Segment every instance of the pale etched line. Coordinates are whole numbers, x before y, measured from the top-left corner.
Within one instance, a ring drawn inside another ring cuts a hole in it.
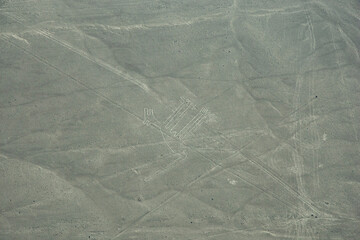
[[[203,176],[208,174],[210,172],[205,172],[200,176],[187,184],[184,187],[182,191],[179,191],[175,193],[168,198],[163,202],[156,207],[150,210],[130,223],[121,230],[117,235],[112,238],[112,240],[116,239],[123,234],[129,229],[137,224],[148,215],[154,212],[159,209],[166,204],[172,201],[179,195],[187,188],[191,186],[201,180]],[[197,151],[199,154],[209,161],[213,163],[222,167],[221,164],[216,163],[215,161],[203,154]],[[263,191],[264,193],[268,195],[266,191],[267,190],[262,189],[254,184],[244,179],[243,178],[244,181],[252,186],[254,186],[259,189]],[[277,199],[281,202],[282,202],[286,205],[282,199],[278,199],[277,196],[269,194],[274,198]],[[195,148],[189,147],[193,150]],[[243,179],[239,176],[236,176],[241,178],[239,179]]]
[[[204,115],[208,110],[206,108],[202,108],[190,121],[191,122],[189,122],[179,131],[178,135],[181,135],[182,133],[182,132],[186,131],[193,126],[193,122],[194,123],[200,118],[202,117],[199,115]]]
[[[203,116],[202,114],[201,118],[199,118],[195,124],[187,131],[185,135],[182,136],[185,137],[190,133],[193,133],[196,129],[200,127],[205,120],[208,115],[207,114],[207,108],[203,113],[202,111]]]
[[[316,197],[319,189],[320,189],[319,168],[318,150],[314,148],[310,151],[312,151],[312,158],[314,173],[314,177],[313,184],[314,190],[313,192]],[[319,134],[317,121],[314,121],[315,127],[315,129],[311,127],[310,129],[311,135],[313,138],[315,142],[320,144],[320,136]],[[314,95],[315,83],[313,75],[311,74],[310,78],[309,91],[309,96],[313,96]],[[308,104],[310,105],[309,109],[310,117],[314,119],[314,108],[313,103]]]
[[[184,133],[183,134],[181,137],[181,139],[184,139],[188,134],[193,133],[194,130],[198,128],[199,124],[201,124],[205,121],[203,121],[206,117],[206,116],[204,113],[201,117],[196,120],[190,129]]]
[[[224,170],[228,173],[244,182],[249,185],[259,190],[265,194],[266,195],[277,200],[282,203],[286,206],[295,211],[299,210],[296,208],[295,207],[293,203],[289,202],[286,201],[279,197],[274,193],[270,192],[266,189],[265,189],[246,179],[242,176],[236,171],[232,169],[228,170]],[[300,214],[302,214],[301,212]]]
[[[148,182],[154,179],[154,178],[159,176],[163,174],[167,171],[171,169],[174,166],[183,160],[184,160],[188,157],[187,156],[185,153],[184,155],[180,154],[181,155],[170,163],[165,166],[165,167],[158,170],[156,172],[145,178],[144,179],[145,182]]]
[[[187,136],[189,135],[187,134],[193,133],[193,131],[196,127],[197,129],[198,124],[204,122],[202,121],[205,117],[205,115],[202,115],[201,117],[196,120],[196,121],[189,130],[182,135],[182,139],[186,137]]]
[[[23,42],[27,45],[31,45],[30,44],[25,38],[23,38],[16,34],[10,33],[6,33],[15,39],[19,41]]]
[[[174,133],[176,134],[175,130],[174,132],[173,129],[177,127],[177,126],[181,121],[184,117],[186,112],[190,109],[191,105],[189,104],[185,110],[185,111],[182,112],[177,119],[174,120],[175,123],[170,130],[170,133],[174,134]]]
[[[297,198],[305,204],[316,213],[320,215],[320,212],[315,208],[314,207],[312,201],[304,198],[303,196],[296,191],[291,188],[293,187],[290,186],[278,177],[272,173],[270,169],[268,169],[260,163],[262,161],[257,159],[255,160],[254,161],[255,156],[253,156],[249,153],[245,153],[243,150],[242,155],[246,158],[247,158],[250,162],[256,166],[262,171],[269,176],[278,183],[293,196]]]
[[[202,116],[199,115],[204,115],[200,112],[199,112],[190,120],[192,121],[190,121],[179,131],[177,135],[181,138],[182,138],[182,135],[187,132],[188,129],[193,126],[198,119],[202,117]]]
[[[150,210],[130,223],[121,230],[117,235],[112,238],[112,240],[116,239],[123,234],[129,229],[137,224],[148,215],[154,212],[159,209],[166,204],[170,202],[183,192],[185,189],[191,186],[197,182],[201,179],[203,175],[208,174],[208,172],[202,174],[199,178],[195,178],[192,182],[190,182],[184,186],[183,190],[175,193],[168,198],[163,202],[156,207]],[[294,205],[278,197],[277,195],[270,193],[265,189],[263,189],[255,184],[247,180],[240,175],[229,170],[224,170],[227,172],[235,176],[251,186],[252,186],[258,189],[263,192],[264,192],[264,194],[269,196],[275,199],[289,207],[291,209],[295,210]],[[190,149],[194,150],[203,157],[214,164],[219,166],[222,167],[222,165],[218,163],[209,157],[200,152],[193,148],[194,147],[189,146]],[[239,152],[240,153],[243,149],[244,148],[238,148]]]
[[[357,59],[360,60],[359,51],[359,50],[352,39],[348,36],[348,34],[343,31],[343,29],[339,26],[338,25],[337,29],[340,33],[342,36],[342,37],[347,44],[353,49],[353,51],[356,55]]]
[[[207,105],[211,102],[217,99],[221,96],[228,92],[228,91],[233,89],[235,87],[231,86],[220,93],[214,96],[213,96],[205,101],[199,105],[197,106],[199,107],[203,107],[201,106]]]
[[[147,85],[132,77],[128,74],[110,65],[102,60],[90,55],[87,53],[77,48],[76,48],[69,43],[63,40],[61,40],[57,38],[50,33],[46,31],[42,30],[36,30],[37,33],[55,42],[73,52],[76,53],[82,57],[111,72],[123,78],[124,79],[129,81],[138,86],[146,92],[149,93],[150,89],[147,86]]]
[[[228,148],[224,148],[214,147],[209,146],[207,147],[196,147],[196,149],[204,151],[214,151],[229,152],[234,152],[234,150],[229,148],[228,150]]]
[[[175,125],[177,121],[177,120],[180,117],[187,112],[190,107],[191,106],[189,101],[187,101],[183,107],[175,114],[165,126],[166,130],[167,129],[171,126],[169,125],[173,125],[175,121]]]
[[[187,21],[182,21],[166,23],[159,23],[139,24],[125,26],[121,26],[103,25],[102,26],[108,29],[115,30],[120,30],[120,31],[124,30],[128,31],[140,29],[143,30],[148,30],[156,28],[174,27],[179,26],[190,26],[190,25],[211,20],[213,20],[215,16],[216,17],[223,15],[226,16],[222,13],[217,13],[219,14],[214,14],[197,18],[191,19]]]
[[[305,10],[305,12],[307,20],[309,27],[310,34],[312,41],[312,50],[315,50],[316,46],[316,41],[314,33],[314,30],[312,22],[311,17],[309,14],[309,11],[307,10]]]
[[[181,190],[177,192],[172,194],[171,196],[161,203],[156,207],[150,210],[149,210],[142,215],[137,218],[122,228],[123,229],[119,231],[117,235],[116,235],[110,240],[114,240],[116,239],[126,232],[126,230],[127,230],[134,226],[138,223],[148,215],[156,211],[162,207],[163,206],[170,202],[174,199],[180,194],[181,194]]]
[[[241,229],[234,229],[223,231],[219,233],[215,233],[210,235],[206,235],[206,237],[211,239],[212,238],[218,238],[224,235],[239,233],[247,233],[262,229],[263,228],[256,226],[252,226],[254,227],[250,227]]]
[[[316,213],[320,216],[320,212],[316,209],[318,208],[314,207],[312,201],[308,199],[304,199],[297,191],[293,190],[291,186],[290,186],[274,174],[271,169],[269,169],[265,166],[263,166],[260,159],[253,155],[249,152],[245,152],[244,150],[240,152],[242,156],[249,160],[249,162],[253,164],[258,167],[258,168],[277,182],[290,194],[301,201]],[[216,133],[219,133],[219,136],[231,145],[236,149],[238,149],[231,141],[224,137],[221,133],[217,132]],[[212,129],[207,128],[208,131],[215,133]],[[201,154],[200,152],[197,153]]]
[[[133,172],[144,168],[148,167],[153,163],[147,163],[139,165],[138,166],[127,169],[120,171],[113,173],[115,174],[108,175],[105,177],[100,180],[102,181],[106,181],[110,180],[119,176],[127,173],[132,171]]]
[[[144,115],[143,124],[147,125],[147,108],[144,108]]]
[[[160,131],[162,135],[164,141],[168,148],[174,153],[176,152],[170,147],[170,146],[166,140],[164,134],[162,130],[160,128]]]
[[[176,115],[178,111],[180,111],[184,104],[185,104],[185,100],[184,102],[182,98],[181,99],[182,103],[178,106],[168,118],[164,121],[164,125],[168,125],[166,124]]]
[[[8,41],[9,42],[8,38],[9,40],[9,36],[6,34],[7,35],[1,34],[0,35],[0,39],[2,39],[4,41]]]
[[[235,30],[234,23],[236,19],[237,14],[235,13],[237,12],[235,12],[238,7],[237,2],[237,0],[233,0],[233,3],[231,8],[232,8],[230,12],[230,19],[229,23],[231,31],[232,31],[234,37],[236,37],[236,35],[237,35]]]
[[[232,172],[226,168],[229,168],[223,164],[217,162],[210,157],[203,153],[199,151],[197,151],[197,153],[210,162],[216,166],[204,173],[192,182],[191,184],[194,184],[202,180],[211,176],[214,171],[215,171],[217,167],[219,170],[223,170],[228,173],[232,175],[236,174],[236,176],[252,186],[256,186],[256,188],[261,190],[263,192],[268,192],[245,179],[242,179],[237,173]],[[230,159],[238,157],[241,153],[241,151],[254,142],[258,140],[261,136],[259,136],[259,137],[253,140],[249,141],[240,148],[239,148],[230,155],[225,158],[222,162],[226,162]],[[249,160],[247,159],[238,163],[239,164],[241,164]],[[281,201],[281,202],[289,204],[288,207],[289,206],[294,206],[285,201]],[[274,197],[276,195],[272,195],[269,193],[266,195]],[[198,149],[190,146],[191,149],[196,150]],[[279,200],[276,196],[275,199]],[[238,171],[233,170],[236,172]]]
[[[92,7],[80,7],[82,8],[77,7],[70,10],[76,10],[76,13],[81,13],[81,11],[85,11],[86,12],[94,10],[96,11],[99,10],[110,10],[114,8],[115,7],[125,7],[143,4],[146,3],[153,3],[153,1],[152,0],[148,1],[143,0],[138,2],[114,3],[110,5],[109,3],[107,7],[98,6]],[[40,2],[37,0],[32,0],[30,1],[20,1],[16,3],[13,2],[7,7],[0,8],[0,11],[5,10],[11,10],[15,9],[19,11],[25,12],[29,11],[29,9],[24,7],[29,7],[30,3],[32,8],[33,7]],[[47,3],[43,2],[41,3],[41,7],[44,7],[44,9],[52,9],[53,7],[53,3],[49,1],[45,2]],[[35,9],[39,10],[36,12],[38,12],[44,13],[56,11],[54,10],[41,10],[37,8]],[[16,9],[20,7],[25,9]],[[67,16],[66,14],[65,17]]]
[[[175,118],[173,122],[175,123],[170,130],[171,133],[172,131],[183,118],[184,117],[186,112],[189,110],[190,106],[191,105],[187,105],[186,109],[185,110],[181,112],[179,116]]]
[[[26,21],[22,18],[11,13],[7,12],[3,12],[2,14],[8,17],[16,22],[20,24],[24,24],[25,22]]]
[[[29,55],[45,65],[51,68],[61,74],[67,77],[74,82],[79,85],[92,92],[97,96],[101,98],[112,105],[126,112],[132,116],[142,121],[141,117],[140,117],[124,107],[109,98],[103,94],[90,87],[86,84],[80,80],[65,72],[54,65],[42,57],[41,57],[14,43],[8,39],[1,36],[1,38],[8,42],[15,47],[20,49],[25,53]]]
[[[357,125],[354,121],[354,119],[356,119],[354,111],[354,110],[349,109],[351,110],[347,110],[348,115],[351,117],[351,120],[354,133],[354,137],[357,142],[359,141],[358,133],[357,129]],[[341,84],[339,84],[341,91],[345,94],[346,98],[346,103],[349,107],[351,105],[350,102],[348,94],[346,92],[344,77],[343,71],[341,69],[340,71],[340,76],[341,76],[340,80]],[[334,37],[333,32],[331,27],[330,30],[330,31],[333,44],[334,51],[339,50],[336,48],[336,44],[334,42]],[[338,53],[337,55],[335,51],[336,62],[336,63],[339,68],[340,64]],[[338,23],[337,26],[337,31],[340,27],[341,28]],[[341,35],[341,32],[340,33]]]
[[[300,155],[302,148],[303,143],[302,140],[302,133],[301,129],[303,124],[301,120],[302,119],[301,112],[295,111],[294,117],[293,117],[296,121],[296,127],[299,129],[295,131],[293,138],[297,141],[294,141],[295,154],[293,152],[293,157],[295,169],[295,175],[299,194],[302,200],[306,200],[309,202],[311,202],[310,198],[307,193],[305,187],[303,180],[304,166],[304,158]],[[295,110],[301,108],[301,93],[303,82],[302,76],[297,76],[296,78],[295,93],[293,103],[294,101],[293,107]],[[305,10],[305,13],[310,33],[310,37],[312,41],[312,51],[315,47],[315,39],[312,27],[312,22],[307,10]],[[309,101],[308,105],[311,112],[312,105],[312,101]],[[299,233],[299,231],[296,232]]]
[[[215,166],[210,169],[204,173],[203,173],[190,184],[192,185],[213,175],[213,173],[217,170],[225,170],[226,172],[226,169],[224,165],[215,161],[211,161],[210,158],[207,158],[205,154],[204,153],[203,157],[206,157],[207,160],[210,160]],[[222,161],[225,162],[230,159],[234,158],[240,154],[240,153],[241,152],[237,151],[228,156]],[[240,162],[237,164],[241,164],[244,162]]]
[[[303,183],[302,178],[304,166],[303,165],[303,159],[299,155],[301,151],[302,140],[301,133],[301,129],[302,125],[301,116],[299,112],[296,112],[294,116],[295,119],[299,121],[296,122],[296,127],[298,127],[300,131],[295,131],[293,138],[297,141],[294,141],[294,145],[296,153],[293,154],[293,158],[295,167],[295,173],[297,184],[298,190],[301,195],[305,197],[306,195],[305,189]],[[295,90],[294,101],[293,99],[294,105],[294,109],[297,109],[300,104],[300,95],[303,81],[301,77],[297,77],[296,81]],[[300,144],[300,150],[299,148],[297,142],[298,141]]]
[[[290,122],[286,122],[284,121],[290,118],[295,114],[309,106],[315,99],[316,101],[316,97],[311,97],[311,99],[307,102],[299,106],[291,112],[288,114],[283,118],[274,126],[279,127],[280,127],[288,123]]]
[[[202,125],[205,120],[207,116],[208,115],[204,114],[201,119],[197,122],[195,126],[188,131],[192,133],[195,131]]]
[[[144,115],[143,124],[147,125],[148,127],[151,123],[151,120],[150,122],[149,117],[151,117],[151,115],[154,119],[153,109],[144,108]]]
[[[156,129],[160,131],[166,144],[166,146],[167,144],[169,148],[173,151],[173,149],[168,145],[168,141],[165,140],[165,136],[163,131],[161,125],[163,125],[156,117],[153,111],[152,109],[152,113],[153,119],[160,125],[154,124],[153,125]]]
[[[180,109],[179,107],[177,112],[176,110],[171,116],[165,125],[166,130],[168,127],[169,129],[169,127],[178,116],[180,114],[185,110],[188,104],[188,102],[184,102],[180,105]]]

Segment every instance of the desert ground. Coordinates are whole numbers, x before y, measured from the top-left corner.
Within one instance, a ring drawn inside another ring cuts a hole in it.
[[[0,240],[7,240],[96,240],[268,240],[313,239],[360,240],[360,0],[113,0],[95,1],[73,0],[0,0]]]

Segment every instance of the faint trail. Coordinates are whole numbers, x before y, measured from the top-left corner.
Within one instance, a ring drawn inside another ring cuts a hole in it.
[[[184,134],[182,137],[183,138],[185,138],[189,132],[190,133],[193,134],[205,121],[206,117],[207,119],[207,115],[205,112],[197,121],[196,119],[195,125],[192,127],[185,133]]]
[[[81,14],[81,10],[86,12],[92,10],[110,10],[114,8],[115,7],[125,7],[131,6],[142,5],[148,3],[153,3],[153,0],[143,0],[137,2],[133,1],[117,3],[113,3],[107,7],[95,6],[97,7],[87,7],[77,8],[73,9],[73,8],[67,6],[68,10],[76,11],[77,15],[83,16],[86,14]],[[36,4],[39,4],[39,1],[35,0],[30,0],[26,1],[12,2],[10,6],[0,8],[0,11],[7,11],[16,9],[17,11],[24,12],[32,11],[33,9],[28,10],[26,7],[29,7],[29,4],[32,7],[36,6]],[[42,2],[41,5],[44,9],[48,9],[53,6],[52,2],[48,1],[46,2]],[[57,12],[54,10],[40,10],[36,12],[39,13],[48,13],[50,12],[55,14]],[[61,15],[64,17],[75,16],[73,15]],[[24,8],[25,6],[25,10],[21,9],[19,9],[19,7]]]
[[[356,55],[356,57],[358,61],[360,60],[359,51],[359,50],[352,39],[348,36],[349,35],[345,33],[339,25],[337,28],[337,30],[341,33],[342,37],[346,43],[350,46],[351,46],[354,51],[354,52]]]
[[[178,133],[178,134],[180,137],[181,140],[186,134],[191,127],[192,125],[196,124],[197,121],[202,117],[202,113],[200,112],[199,112],[182,128]]]
[[[342,49],[336,47],[334,36],[333,27],[331,24],[329,27],[330,28],[331,40],[334,49],[334,53],[336,60],[337,69],[339,69],[340,73],[340,82],[339,86],[341,91],[342,91],[345,96],[347,106],[354,106],[351,103],[348,92],[345,86],[344,76],[343,69],[339,67],[343,65],[340,61],[340,58],[337,53],[337,51]],[[339,33],[344,41],[347,42],[348,38],[348,36],[342,29],[340,23],[341,25],[342,20],[337,13],[333,14],[327,11],[326,7],[324,7],[324,11],[330,16],[332,16],[337,19],[337,21],[331,22]],[[359,142],[358,132],[356,127],[357,125],[354,109],[349,110],[347,107],[346,110],[348,113],[351,119],[352,125],[354,132],[354,137],[357,142]],[[355,52],[356,50],[356,56],[359,60],[359,51],[356,47]]]
[[[207,116],[207,114],[201,111],[182,129],[181,130],[178,134],[180,139],[182,140],[187,137],[188,134],[193,134],[194,131],[202,125],[205,120]]]
[[[137,24],[124,26],[102,25],[103,24],[89,25],[76,25],[79,26],[88,26],[90,27],[99,26],[105,29],[114,30],[124,30],[128,31],[140,29],[141,30],[150,30],[154,28],[174,27],[181,26],[189,26],[198,23],[215,20],[223,17],[227,15],[221,11],[220,13],[216,13],[207,15],[205,15],[190,19],[186,21],[180,21],[156,23],[151,23]]]
[[[293,123],[298,121],[297,119],[292,116],[298,114],[301,110],[305,110],[306,109],[317,99],[315,96],[312,96],[309,101],[305,102],[305,103],[298,106],[293,110],[281,119],[275,126],[276,127],[280,127],[289,123]],[[291,121],[286,122],[284,121],[288,119],[291,119]],[[301,77],[300,75],[299,77]]]
[[[177,164],[187,159],[187,155],[186,153],[180,154],[182,153],[175,153],[175,155],[181,155],[174,160],[173,160],[164,167],[163,167],[147,177],[144,178],[144,181],[147,182],[151,181],[152,180],[156,177],[163,174],[171,169]]]
[[[184,100],[186,99],[181,99],[181,103],[173,112],[165,121],[164,124],[165,128],[169,128],[169,127],[176,118],[178,118],[179,114],[183,113],[189,105],[189,103]]]
[[[250,162],[256,166],[262,171],[269,176],[276,182],[282,186],[289,194],[295,197],[315,212],[319,214],[320,214],[319,210],[316,209],[313,204],[311,200],[308,199],[302,195],[302,190],[300,193],[296,191],[289,185],[282,180],[273,173],[271,169],[262,164],[261,160],[259,159],[258,159],[249,152],[245,153],[244,154],[244,150],[242,153]],[[234,0],[233,5],[233,7],[231,15],[230,26],[232,30],[234,35],[236,36],[236,32],[234,28],[234,22],[236,18],[235,9],[236,11],[237,5],[237,0]],[[303,105],[297,105],[297,107],[289,114],[280,121],[280,124],[282,124],[284,120],[296,113],[301,109],[304,107],[308,106],[308,103],[307,103]],[[221,136],[225,141],[230,143],[236,150],[236,146],[235,146],[227,139],[221,135]],[[207,129],[212,132],[212,130],[208,128]],[[313,102],[314,99],[309,100]]]
[[[236,20],[236,16],[235,12],[238,7],[237,4],[237,0],[233,0],[232,8],[230,14],[230,19],[229,24],[231,29],[234,36],[235,38],[236,36],[236,32],[234,26],[234,21]]]
[[[157,206],[150,210],[149,210],[142,215],[130,222],[126,224],[125,225],[115,236],[110,239],[113,240],[114,240],[118,238],[122,235],[129,229],[132,227],[133,227],[143,219],[150,214],[156,211],[165,205],[170,202],[178,196],[182,192],[176,192],[169,197]]]
[[[166,139],[165,135],[161,127],[159,127],[159,130],[165,143],[172,153],[176,153],[175,152],[170,146],[167,140]],[[156,121],[159,126],[161,125],[161,123],[157,118],[155,115],[155,113],[153,113],[153,117],[155,121]]]
[[[261,170],[262,171],[269,176],[276,182],[282,186],[289,194],[298,199],[307,206],[313,211],[319,215],[322,214],[316,208],[312,202],[312,201],[303,196],[298,192],[294,190],[291,186],[286,183],[273,173],[272,170],[261,163],[261,160],[256,157],[249,152],[242,151],[242,155]]]
[[[136,30],[150,30],[156,28],[176,27],[181,26],[188,26],[199,23],[216,20],[222,18],[227,17],[226,8],[223,10],[225,11],[202,15],[193,18],[187,19],[181,19],[173,21],[168,22],[164,21],[160,22],[148,23],[138,24],[114,26],[115,25],[93,24],[75,24],[75,26],[89,26],[91,27],[96,26],[100,26],[109,30],[123,30],[127,31]],[[73,10],[76,14],[61,14],[62,20],[76,19],[76,18],[102,17],[100,16],[107,17],[112,16],[116,17],[117,16],[108,12],[98,13],[81,13],[84,11],[86,12],[90,10],[97,10],[101,9],[106,10],[112,10],[113,6],[114,5],[116,6],[120,4],[114,4],[110,7],[84,8],[77,8]],[[59,14],[54,10],[39,10],[37,9],[36,13],[53,13],[54,15]],[[7,10],[13,10],[14,6],[6,8]],[[5,13],[5,8],[0,9],[0,14],[3,10]],[[29,12],[20,9],[16,11]],[[153,1],[148,1],[148,3],[153,3]],[[144,3],[139,3],[135,5],[143,4]],[[11,13],[8,11],[6,11],[6,13]],[[31,9],[32,12],[35,9]],[[120,5],[125,5],[124,3]],[[127,6],[131,4],[127,4]],[[44,5],[41,6],[44,7]]]
[[[307,205],[311,201],[306,192],[302,177],[304,172],[304,165],[301,148],[302,146],[302,135],[301,137],[302,131],[301,129],[302,125],[302,117],[301,112],[297,111],[301,105],[301,93],[303,81],[303,76],[297,74],[296,79],[295,92],[293,100],[293,105],[294,113],[293,118],[296,124],[295,127],[300,130],[295,131],[293,136],[294,142],[293,144],[296,151],[292,153],[292,157],[294,162],[295,173],[299,197],[303,200],[303,204]],[[295,234],[302,234],[301,229],[297,229]],[[321,213],[318,211],[314,211],[317,215]],[[299,72],[301,69],[296,70]],[[311,208],[313,210],[317,209]]]
[[[320,182],[318,170],[319,168],[319,154],[317,149],[313,148],[311,149],[312,153],[312,159],[314,172],[313,181],[313,188],[314,188],[313,192],[314,196],[317,196],[317,193],[320,188]],[[316,40],[314,32],[314,29],[311,17],[311,11],[306,4],[304,7],[305,9],[306,18],[308,23],[308,28],[312,39],[311,50],[314,53],[316,49]],[[309,98],[313,97],[317,98],[315,91],[315,84],[313,74],[313,68],[311,65],[311,68],[309,72],[310,77],[309,84]],[[318,129],[317,121],[315,119],[314,123],[315,127],[315,130],[314,127],[310,127],[309,130],[311,135],[311,139],[316,143],[320,142],[320,135]],[[309,113],[311,119],[314,115],[314,105],[312,100],[309,104]]]
[[[296,124],[295,127],[300,130],[295,130],[293,137],[293,143],[295,150],[292,154],[292,156],[294,163],[295,173],[297,186],[299,194],[304,201],[302,202],[305,204],[311,201],[305,189],[304,183],[302,177],[304,173],[304,160],[302,156],[302,133],[303,117],[300,111],[296,111],[301,105],[301,94],[303,87],[303,76],[297,74],[296,79],[295,92],[293,100],[293,105],[294,113],[293,117],[292,117]],[[316,44],[314,35],[313,30],[312,22],[307,9],[305,9],[305,14],[310,34],[311,46],[311,51],[314,51]],[[299,239],[306,235],[306,226],[304,226],[302,222],[296,219],[294,233],[297,239]],[[309,108],[311,112],[312,106],[312,101],[309,101]],[[301,72],[301,67],[297,67],[297,73]],[[321,213],[318,211],[313,211],[317,214]]]
[[[181,121],[185,115],[185,114],[191,107],[191,106],[189,103],[184,110],[177,116],[174,118],[173,122],[169,123],[167,127],[166,125],[165,128],[170,127],[171,124],[172,126],[169,131],[173,134],[177,134],[174,130],[176,127]]]
[[[305,8],[305,13],[308,24],[308,28],[310,33],[310,37],[312,42],[311,47],[313,52],[316,48],[316,41],[315,37],[314,30],[310,14],[310,10],[306,9]]]
[[[201,107],[215,100],[226,93],[230,90],[233,89],[233,86],[231,86],[220,93],[206,100],[202,103],[197,105],[199,107]]]
[[[0,14],[2,14],[6,16],[16,22],[20,24],[21,24],[25,23],[25,19],[14,14],[9,12],[0,12]]]
[[[129,172],[134,172],[134,169],[136,174],[137,170],[142,169],[143,169],[152,165],[154,163],[146,163],[144,164],[138,165],[134,167],[117,172],[113,174],[108,175],[105,177],[103,177],[99,180],[103,181],[107,181],[112,179]]]
[[[250,227],[239,229],[241,228],[237,229],[233,229],[224,231],[220,233],[210,234],[212,235],[206,235],[207,238],[211,238],[218,237],[216,238],[223,236],[223,235],[239,233],[248,232],[256,230],[260,230],[262,229],[261,227],[265,227],[265,225],[264,225],[260,227],[257,226],[255,227]]]
[[[317,196],[319,189],[320,191],[320,187],[319,170],[318,172],[319,166],[319,150],[314,148],[313,148],[309,151],[312,151],[312,159],[314,172],[313,181],[313,192],[314,196]],[[320,143],[320,135],[318,129],[318,125],[317,120],[314,120],[314,127],[309,127],[309,129],[312,141],[316,144]],[[309,97],[314,97],[312,96],[316,95],[315,88],[315,80],[312,74],[308,77],[310,77],[309,84]],[[314,106],[312,101],[309,105],[309,112],[310,118],[314,118]]]
[[[249,185],[254,187],[262,192],[266,195],[277,200],[287,206],[291,209],[297,211],[298,211],[298,208],[295,208],[294,203],[291,203],[284,200],[278,197],[277,194],[270,192],[267,190],[246,179],[245,177],[241,176],[241,172],[239,172],[236,170],[232,169],[228,170],[223,164],[219,163],[218,163],[209,156],[201,152],[197,151],[197,153],[210,162],[216,166],[207,172],[205,173],[204,173],[191,184],[198,182],[200,180],[204,179],[209,176],[210,173],[216,170],[216,168],[219,168],[219,170],[224,169],[224,171],[228,173],[234,177],[239,179]],[[250,160],[242,155],[245,148],[253,142],[254,141],[249,141],[249,142],[237,150],[234,154],[230,155],[227,159],[230,158],[234,158],[240,156],[242,156],[245,161],[239,162],[242,163]],[[299,213],[302,214],[302,212]]]
[[[45,59],[16,44],[8,39],[8,38],[2,35],[0,35],[0,39],[1,39],[9,43],[15,47],[21,50],[26,54],[40,62],[56,71],[62,75],[66,76],[70,80],[94,93],[97,96],[101,98],[112,105],[126,112],[132,116],[138,118],[136,119],[142,120],[141,117],[135,114],[129,110],[125,108],[116,102],[112,100],[106,96],[90,87],[82,81],[68,74],[49,62]]]
[[[160,130],[161,134],[165,143],[170,150],[171,152],[175,153],[175,152],[170,146],[166,139],[163,131],[162,130],[161,128]]]
[[[16,34],[12,33],[0,33],[1,35],[5,35],[10,36],[15,39],[24,43],[27,45],[31,45],[30,44],[25,38],[23,38]]]
[[[294,115],[294,119],[296,120],[296,127],[300,130],[295,132],[293,137],[295,141],[294,142],[295,153],[293,153],[293,157],[295,168],[295,173],[299,192],[303,197],[308,198],[302,179],[302,177],[304,170],[304,166],[303,159],[301,155],[302,151],[301,152],[302,138],[301,133],[302,121],[302,117],[299,112]],[[301,102],[300,96],[302,88],[302,84],[303,80],[301,76],[296,79],[295,93],[293,103],[294,101],[294,109],[297,109]],[[300,143],[300,146],[297,144]]]
[[[210,157],[200,152],[191,146],[187,146],[191,149],[196,152],[200,155],[205,159],[215,165],[213,168],[208,171],[203,173],[192,181],[185,185],[181,191],[175,193],[163,202],[154,208],[150,210],[132,222],[128,224],[115,236],[110,240],[115,240],[131,228],[135,226],[140,222],[148,215],[174,200],[182,193],[187,189],[201,180],[202,180],[215,171],[215,170],[224,168],[223,164],[218,163]],[[225,169],[225,171],[234,177],[239,179],[249,185],[260,191],[266,195],[277,200],[289,208],[295,211],[298,211],[298,208],[293,205],[295,204],[286,201],[278,197],[276,194],[272,193],[265,189],[255,184],[243,177],[238,173],[234,170],[229,170]],[[237,152],[228,157],[231,158],[240,155],[241,150],[245,148],[248,145],[245,145]],[[301,211],[299,214],[302,215]]]
[[[347,90],[344,86],[345,86],[344,74],[342,70],[343,69],[339,69],[340,73],[340,82],[339,86],[344,95],[345,95],[346,103],[347,106],[351,106],[351,102],[349,99],[348,91]],[[357,131],[357,127],[356,127],[358,123],[355,122],[355,118],[356,120],[354,109],[350,110],[347,109],[347,111],[351,119],[353,129],[354,133],[354,137],[357,142],[359,142],[358,132]],[[333,47],[335,51],[336,62],[337,66],[340,66],[340,63],[338,55],[336,52],[337,48],[335,43],[334,42],[334,35],[332,30],[332,26],[330,26],[331,39],[333,44]]]
[[[224,141],[228,143],[236,150],[240,151],[244,158],[248,160],[264,173],[271,177],[274,181],[278,183],[291,195],[298,199],[311,209],[313,209],[311,210],[319,215],[321,214],[313,204],[311,200],[304,197],[298,192],[295,190],[289,185],[282,180],[274,173],[272,171],[270,168],[265,166],[262,162],[262,161],[252,154],[251,153],[244,150],[241,150],[236,146],[220,132],[217,132],[208,127],[206,129],[210,132],[214,134],[218,134]]]
[[[285,190],[293,196],[297,198],[311,209],[315,211],[316,212],[318,212],[313,206],[312,202],[302,197],[297,191],[293,190],[291,186],[290,186],[278,177],[267,167],[262,164],[260,159],[257,159],[249,152],[246,153],[242,152],[242,155],[261,170],[262,171],[282,186],[283,186]],[[237,9],[237,0],[233,0],[233,8],[231,14],[230,26],[234,35],[236,36],[236,32],[234,26],[234,22],[236,18],[235,10]],[[283,118],[282,122],[303,107],[304,106],[300,106],[297,108],[287,116]],[[236,149],[236,146],[233,145],[231,141],[230,141],[226,138],[223,137],[223,135],[219,135],[227,142],[230,142],[232,146]]]
[[[122,78],[131,82],[136,85],[142,89],[147,93],[150,93],[150,90],[147,85],[134,78],[128,74],[121,70],[110,65],[102,60],[92,56],[85,52],[77,48],[76,48],[69,43],[68,43],[63,40],[61,40],[50,33],[43,30],[36,30],[37,33],[47,38],[75,53],[86,59],[107,70],[117,75]]]
[[[148,94],[157,99],[160,99],[158,95],[153,91],[144,83],[133,77],[124,70],[119,69],[121,66],[114,67],[104,61],[89,54],[73,46],[69,43],[56,37],[48,31],[42,30],[35,30],[35,32],[48,39],[66,48],[71,51],[101,67],[130,82],[138,86]],[[14,19],[16,21],[25,27],[27,26],[23,25],[27,22],[22,18],[13,14],[10,14]]]

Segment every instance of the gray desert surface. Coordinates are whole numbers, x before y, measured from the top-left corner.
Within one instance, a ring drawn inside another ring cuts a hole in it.
[[[166,240],[264,240],[317,239],[360,240],[360,2],[356,0],[178,0],[115,0],[93,1],[69,0],[0,0],[0,240],[40,239],[71,240]]]

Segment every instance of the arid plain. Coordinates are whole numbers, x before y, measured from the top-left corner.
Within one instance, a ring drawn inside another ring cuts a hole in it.
[[[263,240],[318,239],[355,240],[360,238],[360,2],[356,0],[191,0],[116,0],[94,1],[68,0],[0,0],[0,239],[126,240],[130,239],[147,240],[175,239],[180,240]]]

